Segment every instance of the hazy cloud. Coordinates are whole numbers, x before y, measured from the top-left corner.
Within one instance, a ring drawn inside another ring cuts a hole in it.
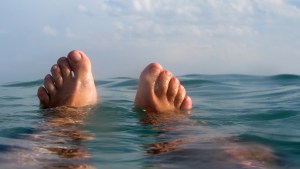
[[[150,11],[152,7],[151,4],[151,0],[133,0],[133,6],[135,10],[140,11]]]
[[[42,32],[43,30],[43,33],[47,34],[45,35],[56,36],[57,34],[57,30],[53,28],[48,25],[44,26]]]
[[[76,36],[72,31],[70,28],[65,28],[65,33],[66,37],[72,39],[76,37]]]
[[[81,4],[78,5],[78,10],[82,12],[87,12],[88,11],[87,7]]]
[[[157,35],[165,35],[166,32],[172,33],[174,36],[182,33],[187,34],[195,33],[194,36],[205,35],[206,32],[207,35],[234,34],[239,35],[252,33],[258,31],[259,24],[263,22],[284,22],[285,18],[298,17],[300,16],[299,8],[296,7],[283,0],[205,0],[201,1],[187,0],[183,1],[169,0],[132,0],[132,7],[130,8],[121,1],[115,0],[113,4],[111,1],[103,1],[104,3],[105,9],[109,9],[108,12],[116,12],[120,14],[116,17],[122,16],[118,21],[122,27],[122,31],[126,30],[130,32],[123,32],[126,33],[137,34],[152,33],[157,33]]]

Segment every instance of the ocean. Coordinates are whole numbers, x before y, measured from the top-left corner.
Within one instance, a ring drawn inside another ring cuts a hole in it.
[[[0,85],[0,168],[6,169],[15,168],[29,169],[38,168],[90,168],[113,169],[180,169],[184,168],[215,169],[300,169],[300,76],[294,75],[259,76],[237,75],[205,75],[192,74],[178,77],[193,100],[192,115],[175,115],[170,113],[151,115],[135,108],[133,102],[135,95],[138,80],[133,78],[119,77],[95,81],[101,100],[97,106],[81,108],[63,107],[55,109],[41,109],[36,94],[37,87],[42,84],[42,80],[23,82],[13,82]]]

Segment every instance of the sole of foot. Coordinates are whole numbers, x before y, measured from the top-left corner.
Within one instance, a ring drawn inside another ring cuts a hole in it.
[[[149,112],[160,112],[164,113],[173,112],[189,112],[192,108],[192,101],[190,97],[186,95],[186,90],[177,78],[173,76],[171,72],[164,70],[160,64],[156,63],[151,63],[143,70],[139,78],[139,83],[138,88],[135,99],[135,107],[143,109]]]
[[[51,68],[51,74],[46,75],[43,82],[43,86],[39,87],[37,93],[40,103],[43,108],[50,108],[64,106],[82,107],[84,106],[93,105],[97,103],[97,93],[92,72],[91,67],[91,63],[88,57],[81,51],[77,50],[74,50],[69,53],[67,57],[62,57],[58,59],[57,64],[54,64]]]

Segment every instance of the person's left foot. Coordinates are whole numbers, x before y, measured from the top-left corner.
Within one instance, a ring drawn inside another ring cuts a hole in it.
[[[190,97],[186,95],[186,91],[184,87],[180,84],[179,80],[175,77],[168,71],[163,69],[161,65],[157,63],[151,63],[143,70],[140,76],[138,88],[135,99],[135,106],[143,109],[149,112],[157,112],[161,113],[176,112],[186,111],[187,112],[192,109],[192,101]]]
[[[67,57],[62,57],[58,59],[57,64],[54,64],[51,69],[51,74],[46,75],[44,79],[43,85],[38,89],[37,94],[39,98],[41,106],[45,108],[49,108],[63,106],[69,106],[80,107],[84,106],[93,105],[97,103],[97,93],[91,69],[91,64],[89,59],[83,52],[78,50],[74,50],[69,53]]]

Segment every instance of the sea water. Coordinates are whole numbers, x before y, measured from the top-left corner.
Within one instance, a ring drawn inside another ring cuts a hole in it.
[[[113,78],[97,81],[96,84],[100,100],[97,106],[78,109],[69,107],[63,107],[55,109],[41,109],[36,95],[37,88],[42,84],[42,80],[23,82],[8,83],[0,85],[0,168],[68,168],[139,169],[184,168],[219,169],[261,168],[296,169],[300,168],[300,77],[295,75],[259,76],[231,75],[200,75],[194,74],[179,77],[193,101],[193,108],[190,115],[181,115],[169,113],[153,115],[134,108],[133,102],[138,83],[137,79],[123,77]]]

